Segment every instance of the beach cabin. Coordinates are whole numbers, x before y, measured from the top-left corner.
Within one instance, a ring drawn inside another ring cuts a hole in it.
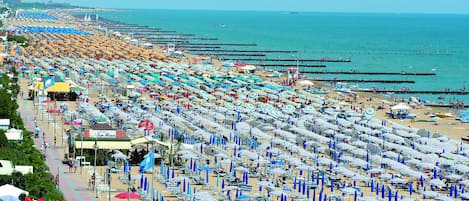
[[[34,168],[32,167],[34,166],[22,166],[16,165],[18,166],[15,166],[14,170],[16,171],[14,172],[19,172],[23,174],[24,175],[29,173],[33,173]]]
[[[75,146],[78,151],[83,147],[83,149],[94,149],[95,140],[99,149],[116,150],[114,149],[123,150],[127,150],[131,148],[130,139],[126,137],[124,130],[117,130],[105,123],[98,123],[85,130],[82,138],[75,138]]]
[[[11,175],[14,171],[13,165],[11,161],[7,160],[0,160],[0,175]]]
[[[8,130],[7,131],[5,134],[7,138],[8,141],[22,141],[23,139],[23,135],[22,130],[14,129],[16,128],[12,128]]]
[[[9,128],[10,124],[10,119],[0,119],[0,129],[5,130],[5,131]]]

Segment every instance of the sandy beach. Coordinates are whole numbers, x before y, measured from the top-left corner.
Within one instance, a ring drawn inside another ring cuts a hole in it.
[[[468,181],[468,145],[461,142],[461,137],[468,135],[469,126],[451,118],[430,118],[429,114],[453,112],[446,109],[417,106],[409,111],[418,118],[401,120],[393,119],[386,115],[390,108],[397,104],[388,98],[374,94],[358,93],[356,100],[345,103],[347,96],[333,91],[331,87],[318,83],[314,84],[328,91],[328,95],[318,95],[307,92],[305,86],[292,85],[290,90],[280,84],[286,77],[274,78],[266,77],[266,72],[257,72],[253,75],[237,73],[236,68],[224,68],[218,60],[207,66],[192,61],[203,59],[190,54],[183,58],[169,58],[158,48],[146,48],[132,44],[123,37],[107,36],[95,31],[93,35],[37,33],[27,33],[27,37],[33,39],[34,45],[21,49],[20,54],[15,53],[16,47],[9,46],[12,58],[18,58],[18,70],[25,65],[27,69],[20,81],[22,91],[27,94],[35,74],[47,74],[54,68],[75,83],[86,89],[87,95],[83,95],[75,101],[58,101],[51,107],[55,109],[63,103],[67,104],[69,113],[53,114],[39,111],[32,100],[23,100],[24,107],[33,109],[50,145],[54,144],[53,139],[62,140],[62,130],[73,129],[62,122],[64,116],[83,107],[92,107],[112,123],[118,115],[126,121],[135,120],[128,129],[133,140],[144,137],[143,129],[137,125],[144,119],[152,121],[158,131],[147,136],[154,141],[162,136],[184,135],[184,144],[192,148],[178,150],[178,156],[182,164],[171,168],[168,159],[164,158],[166,169],[170,168],[170,175],[161,174],[161,165],[154,165],[155,174],[143,174],[158,193],[165,200],[189,200],[195,196],[199,200],[227,200],[258,199],[283,200],[282,196],[288,196],[288,200],[314,200],[324,198],[326,194],[331,200],[382,200],[389,197],[396,200],[407,198],[411,200],[432,199],[444,199],[464,193],[464,181]],[[114,196],[129,189],[125,181],[128,176],[121,164],[111,178],[111,193],[106,192],[105,167],[101,166],[96,167],[99,193],[94,192],[90,182],[95,167],[91,166],[78,167],[76,173],[68,173],[89,187],[85,191],[91,195],[99,194],[97,200],[117,200]],[[9,26],[63,26],[78,28],[78,22],[30,22],[11,20],[4,22]],[[140,90],[138,98],[117,96],[119,87],[130,83]],[[337,117],[344,109],[361,117],[346,120]],[[137,178],[135,183],[129,186],[138,188],[140,175],[138,166],[133,166],[130,175]],[[79,118],[91,122],[92,111],[75,112]],[[419,135],[418,129],[427,129],[431,134],[440,133],[444,135],[433,138]],[[361,119],[368,107],[377,111],[370,120]],[[257,78],[262,80],[262,87],[255,86]],[[426,195],[433,188],[437,195]],[[327,101],[327,107],[316,107]],[[413,195],[409,191],[409,185],[414,187]],[[254,106],[256,110],[250,112],[249,105]],[[232,86],[223,90],[222,84]],[[313,111],[304,112],[310,105]],[[111,77],[110,71],[120,75]],[[160,143],[172,144],[168,139]],[[68,200],[75,200],[69,195],[65,195]],[[148,82],[151,76],[155,78],[152,83]],[[34,74],[35,67],[42,69]],[[68,150],[66,146],[55,149]],[[140,193],[150,197],[152,193]],[[418,120],[433,120],[426,123]],[[198,169],[192,168],[196,162]],[[250,197],[241,197],[241,193]],[[248,175],[246,180],[243,173]]]

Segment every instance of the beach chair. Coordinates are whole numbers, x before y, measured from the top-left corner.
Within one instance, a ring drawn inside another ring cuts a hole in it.
[[[243,191],[250,192],[252,191],[252,187],[251,185],[243,184],[239,184],[238,187],[239,190]]]

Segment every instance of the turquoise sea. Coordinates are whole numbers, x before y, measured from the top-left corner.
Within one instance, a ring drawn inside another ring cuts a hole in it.
[[[307,13],[236,11],[167,10],[122,10],[114,12],[105,12],[99,13],[100,17],[127,23],[133,23],[170,30],[174,30],[180,33],[193,33],[200,37],[217,37],[220,41],[211,41],[219,43],[256,43],[258,47],[238,47],[238,49],[283,50],[300,50],[299,58],[350,58],[352,63],[325,63],[328,68],[318,70],[338,70],[379,71],[436,72],[437,76],[413,76],[391,75],[382,76],[370,75],[311,75],[311,77],[325,78],[364,79],[404,79],[415,80],[416,84],[380,84],[374,83],[358,84],[363,87],[382,87],[399,89],[405,87],[415,90],[427,90],[462,89],[469,78],[469,15],[429,14],[380,14],[358,13]],[[446,97],[444,101],[449,103],[450,99],[463,100],[468,104],[469,96],[451,96]],[[294,54],[269,54],[270,58],[297,58]],[[419,95],[423,99],[437,101],[438,95]]]

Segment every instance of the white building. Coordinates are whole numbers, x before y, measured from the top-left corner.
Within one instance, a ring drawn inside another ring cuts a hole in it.
[[[5,134],[6,136],[9,141],[22,141],[23,139],[23,135],[22,130],[14,129],[16,128],[12,128],[8,130],[7,130]]]

